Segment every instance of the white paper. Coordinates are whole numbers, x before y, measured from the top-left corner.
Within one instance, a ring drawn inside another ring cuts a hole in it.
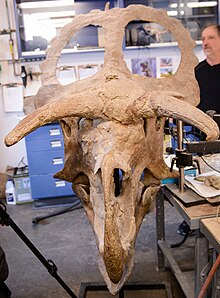
[[[19,86],[3,86],[3,94],[4,108],[5,112],[22,112],[23,110],[23,88],[20,84]]]
[[[194,177],[187,175],[185,177],[185,184],[190,188],[201,196],[206,198],[217,197],[215,196],[220,196],[220,190],[218,190],[215,188],[211,186],[207,186],[202,182],[194,179]],[[215,171],[211,171],[211,172],[201,174],[201,175],[198,176],[209,176],[211,175],[220,176],[220,173],[219,173]]]
[[[96,74],[98,70],[98,66],[93,66],[89,67],[84,67],[80,68],[79,66],[78,71],[80,81],[82,79],[83,79],[87,78],[95,74],[95,72]]]
[[[70,68],[72,69],[68,69],[60,70],[58,73],[58,77],[57,77],[59,82],[63,85],[66,85],[76,81],[76,77],[74,69]]]

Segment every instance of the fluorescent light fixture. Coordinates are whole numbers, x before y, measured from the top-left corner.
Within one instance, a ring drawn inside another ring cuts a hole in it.
[[[177,8],[178,6],[178,4],[176,3],[172,3],[167,6],[170,8]],[[180,7],[184,7],[186,5],[184,3],[180,3],[179,5]]]
[[[167,15],[170,16],[177,16],[178,15],[178,11],[167,11]]]
[[[28,9],[33,8],[31,9],[38,8],[44,8],[55,7],[59,7],[72,6],[74,4],[74,0],[61,0],[59,1],[45,1],[29,2],[25,2],[18,4],[18,7],[22,9]]]
[[[73,18],[75,15],[75,11],[73,10],[69,11],[65,11],[51,12],[35,13],[34,14],[39,20],[43,19],[47,19],[64,18],[69,17]]]
[[[171,8],[177,8],[178,4],[177,6],[177,3],[173,3],[168,6]]]
[[[187,3],[187,5],[189,8],[193,8],[206,7],[212,7],[217,6],[217,1],[207,1],[203,2],[191,2]]]

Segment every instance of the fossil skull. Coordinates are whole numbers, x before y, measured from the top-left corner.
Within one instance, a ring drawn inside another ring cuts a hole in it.
[[[126,8],[116,8],[105,11],[95,10],[85,15],[79,15],[74,18],[73,22],[65,26],[57,37],[53,39],[45,60],[42,65],[42,86],[35,97],[36,110],[22,120],[6,138],[5,142],[7,146],[12,145],[32,131],[49,122],[59,121],[63,129],[65,148],[65,167],[55,176],[72,182],[73,189],[83,203],[87,215],[95,233],[100,256],[99,261],[100,269],[109,289],[112,294],[116,294],[130,276],[133,265],[135,240],[140,226],[159,187],[161,179],[179,175],[175,171],[171,172],[164,162],[163,155],[163,134],[165,117],[170,116],[184,121],[197,127],[207,135],[207,139],[212,140],[218,138],[218,128],[213,120],[195,107],[199,102],[199,92],[197,83],[194,77],[194,68],[197,63],[197,59],[193,53],[194,43],[187,32],[178,20],[168,17],[165,11],[139,5],[131,5]],[[177,72],[172,76],[162,79],[158,79],[138,76],[131,73],[123,60],[122,45],[124,30],[128,22],[138,19],[157,23],[170,31],[177,40],[181,53],[181,60]],[[56,68],[61,51],[76,31],[91,24],[102,27],[105,35],[105,54],[103,67],[92,77],[63,86],[58,81],[56,77]]]

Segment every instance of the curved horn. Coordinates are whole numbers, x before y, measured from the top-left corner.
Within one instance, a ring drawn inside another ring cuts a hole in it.
[[[60,119],[73,116],[78,117],[97,118],[101,117],[102,102],[100,101],[95,92],[81,92],[83,93],[71,95],[71,98],[65,98],[65,95],[59,98],[59,101],[55,101],[45,105],[24,118],[10,133],[6,136],[5,141],[6,146],[10,146],[16,143],[28,134],[39,127],[48,123],[60,120]]]
[[[140,97],[135,101],[133,107],[132,105],[132,110],[135,109],[135,113],[137,113],[139,117],[146,117],[146,114],[149,113],[149,108],[153,110],[157,116],[163,116],[172,117],[181,120],[194,126],[206,134],[206,140],[213,140],[218,139],[219,135],[219,129],[215,121],[205,113],[193,106],[177,98],[182,96],[179,94],[172,94],[175,96],[171,96],[171,94],[164,92],[164,94],[156,92],[152,92]]]

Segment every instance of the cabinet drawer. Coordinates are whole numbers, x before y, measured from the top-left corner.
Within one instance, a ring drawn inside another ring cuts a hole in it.
[[[59,124],[57,123],[53,124],[51,124],[45,125],[41,127],[40,127],[28,135],[26,136],[26,140],[29,141],[39,139],[52,139],[62,137],[62,130]]]
[[[28,161],[29,173],[30,175],[47,174],[53,173],[53,174],[59,171],[63,168],[64,164],[64,155],[63,150],[58,150],[54,151],[44,151],[28,152]]]
[[[48,174],[46,175],[40,175],[42,176],[36,175],[30,176],[30,177],[32,196],[33,199],[48,198],[52,197],[69,196],[74,195],[74,193],[72,189],[72,184],[66,181],[53,178],[53,174]]]
[[[30,141],[26,140],[26,148],[28,152],[44,151],[48,150],[52,150],[63,149],[64,147],[64,145],[62,137],[60,137],[54,138],[56,137],[49,139],[38,139],[32,140]]]

